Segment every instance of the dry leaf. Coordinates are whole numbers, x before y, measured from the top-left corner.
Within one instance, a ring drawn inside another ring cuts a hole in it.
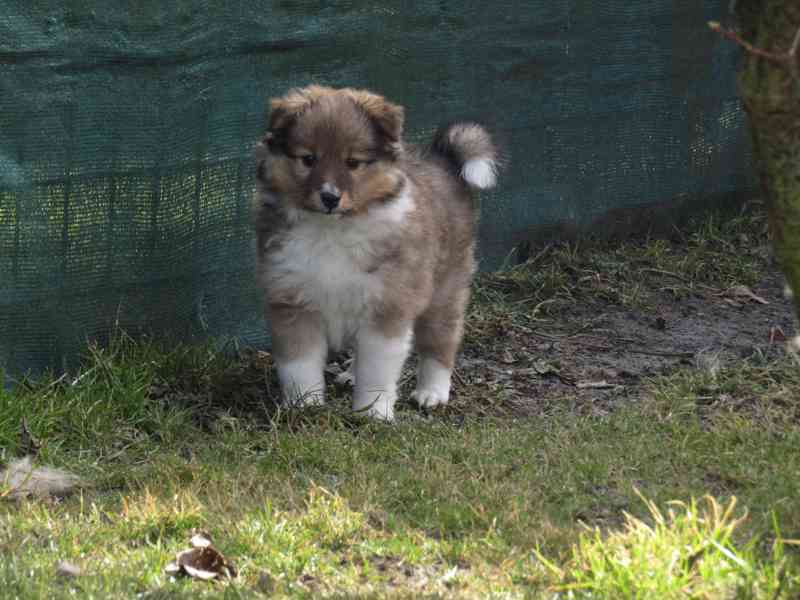
[[[204,534],[197,534],[190,539],[191,549],[179,552],[176,556],[176,560],[166,566],[165,571],[170,574],[177,575],[183,575],[202,580],[211,580],[219,578],[233,578],[237,576],[237,572],[234,566],[216,549],[212,545],[209,537]]]
[[[0,493],[0,497],[15,499],[31,496],[56,496],[60,497],[68,495],[86,484],[79,477],[69,472],[48,467],[42,467],[34,468],[31,455],[21,459],[13,461],[5,468],[0,471],[0,484],[5,484],[9,488],[5,493]]]
[[[765,305],[769,304],[769,302],[763,298],[757,295],[749,288],[743,285],[737,285],[727,289],[727,294],[740,301],[753,301]]]

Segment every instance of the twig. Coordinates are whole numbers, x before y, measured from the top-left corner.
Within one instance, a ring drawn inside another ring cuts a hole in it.
[[[793,78],[798,78],[798,63],[797,58],[800,51],[800,27],[796,33],[791,47],[788,51],[780,53],[771,52],[757,47],[745,40],[735,31],[725,28],[718,21],[709,21],[708,25],[711,30],[733,41],[752,54],[763,58],[777,64],[787,67],[791,72]]]

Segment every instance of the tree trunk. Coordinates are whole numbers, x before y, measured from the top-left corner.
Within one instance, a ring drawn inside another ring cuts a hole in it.
[[[783,63],[766,59],[748,51],[743,51],[743,60],[739,75],[740,92],[750,119],[758,172],[766,195],[770,226],[777,258],[793,292],[796,312],[800,315],[800,67],[797,56]],[[758,48],[777,55],[789,53],[800,26],[800,3],[796,0],[738,0],[736,10],[742,37]]]

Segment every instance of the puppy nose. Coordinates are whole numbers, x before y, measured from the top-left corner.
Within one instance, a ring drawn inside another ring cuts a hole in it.
[[[339,204],[342,195],[328,191],[321,191],[320,194],[321,200],[325,208],[331,211],[336,208]]]

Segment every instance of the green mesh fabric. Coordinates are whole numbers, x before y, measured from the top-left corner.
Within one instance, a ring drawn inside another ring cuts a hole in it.
[[[0,368],[12,373],[69,365],[88,339],[105,340],[114,328],[180,339],[218,338],[256,346],[267,343],[254,273],[254,247],[248,207],[253,184],[252,145],[263,131],[265,98],[309,82],[370,87],[407,106],[409,139],[426,141],[440,122],[460,116],[485,116],[501,133],[513,159],[498,191],[482,198],[481,248],[484,266],[492,267],[539,226],[557,222],[588,223],[612,209],[752,189],[744,117],[736,99],[734,49],[706,30],[706,20],[724,18],[727,2],[691,0],[644,0],[640,1],[532,0],[392,2],[388,1],[154,2],[2,0],[0,12]]]

